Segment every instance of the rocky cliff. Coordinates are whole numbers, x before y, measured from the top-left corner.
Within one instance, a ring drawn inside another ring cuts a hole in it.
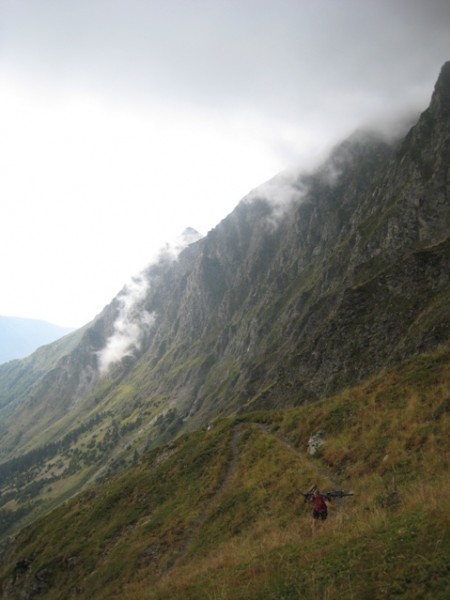
[[[247,405],[300,403],[348,385],[401,358],[448,341],[449,316],[446,307],[449,281],[448,244],[450,210],[448,182],[449,162],[449,64],[444,65],[430,105],[406,137],[392,146],[372,134],[357,134],[339,146],[319,171],[290,179],[291,196],[278,203],[277,191],[286,192],[286,179],[280,176],[242,201],[235,211],[204,239],[180,257],[170,276],[149,292],[146,308],[158,316],[146,350],[132,370],[149,369],[148,397],[170,395],[182,416],[201,414],[201,418]]]

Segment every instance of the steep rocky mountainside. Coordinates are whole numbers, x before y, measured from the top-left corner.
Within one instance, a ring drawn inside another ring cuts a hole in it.
[[[224,414],[252,409],[291,406],[322,398],[410,356],[448,344],[450,329],[450,207],[449,188],[450,148],[450,62],[441,71],[430,105],[404,139],[391,144],[374,134],[358,133],[337,147],[320,169],[308,174],[281,174],[243,199],[234,211],[205,237],[189,245],[176,259],[165,253],[110,304],[90,325],[27,359],[0,366],[0,461],[6,463],[11,495],[20,488],[11,477],[19,476],[40,482],[33,494],[20,496],[26,512],[31,498],[39,497],[46,482],[66,480],[48,495],[54,502],[133,459],[133,451],[139,452]]]

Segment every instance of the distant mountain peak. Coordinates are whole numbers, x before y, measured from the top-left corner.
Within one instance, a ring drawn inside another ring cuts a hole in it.
[[[185,228],[180,237],[181,241],[188,245],[197,241],[203,237],[197,230],[191,227],[186,227],[188,228]]]
[[[11,360],[23,358],[29,355],[39,347],[51,343],[74,330],[72,328],[62,327],[42,320],[26,318],[0,316],[0,364]]]
[[[430,108],[442,114],[442,116],[450,116],[450,61],[447,61],[442,67],[435,86]]]

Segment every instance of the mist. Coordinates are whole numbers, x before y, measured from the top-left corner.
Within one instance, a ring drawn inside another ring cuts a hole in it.
[[[118,313],[113,325],[113,332],[107,340],[104,348],[97,353],[97,362],[100,375],[104,376],[114,364],[120,363],[123,359],[134,354],[140,350],[145,339],[150,333],[156,321],[156,314],[145,309],[145,302],[151,287],[152,278],[151,273],[153,265],[166,262],[174,262],[178,259],[179,255],[186,247],[202,238],[201,234],[192,228],[186,228],[183,233],[170,242],[168,242],[157,252],[155,257],[144,270],[135,276],[129,281],[115,298],[118,308]]]
[[[108,339],[104,348],[97,354],[98,366],[101,375],[106,374],[109,368],[140,349],[145,334],[149,332],[155,321],[155,316],[144,309],[142,305],[149,287],[149,282],[141,275],[133,278],[123,289],[116,298],[118,306],[118,315],[114,322],[113,333]]]

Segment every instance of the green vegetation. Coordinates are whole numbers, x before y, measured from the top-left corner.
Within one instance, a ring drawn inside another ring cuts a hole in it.
[[[448,443],[450,436],[450,351],[445,348],[428,355],[421,355],[333,397],[298,408],[253,413],[217,420],[209,430],[199,430],[143,455],[135,466],[74,498],[24,529],[5,547],[0,574],[4,596],[13,598],[39,582],[40,596],[48,600],[82,598],[141,600],[254,600],[394,598],[413,599],[448,597],[450,589],[450,489]],[[312,536],[309,509],[300,494],[315,482],[321,489],[352,489],[355,496],[331,503],[329,519]],[[322,430],[325,442],[318,456],[310,457],[306,451],[310,435]],[[158,427],[170,427],[178,420],[175,411],[161,418]]]
[[[2,492],[0,496],[0,538],[14,532],[25,522],[59,504],[79,489],[74,482],[86,482],[105,466],[107,475],[122,470],[137,460],[138,449],[129,443],[128,453],[125,446],[135,431],[139,429],[143,421],[134,405],[122,409],[120,421],[110,413],[97,413],[83,423],[73,428],[62,438],[54,442],[46,444],[10,460],[0,464],[0,480],[2,484]],[[122,450],[120,457],[114,458],[118,448]],[[97,475],[97,479],[101,480],[101,475]]]

